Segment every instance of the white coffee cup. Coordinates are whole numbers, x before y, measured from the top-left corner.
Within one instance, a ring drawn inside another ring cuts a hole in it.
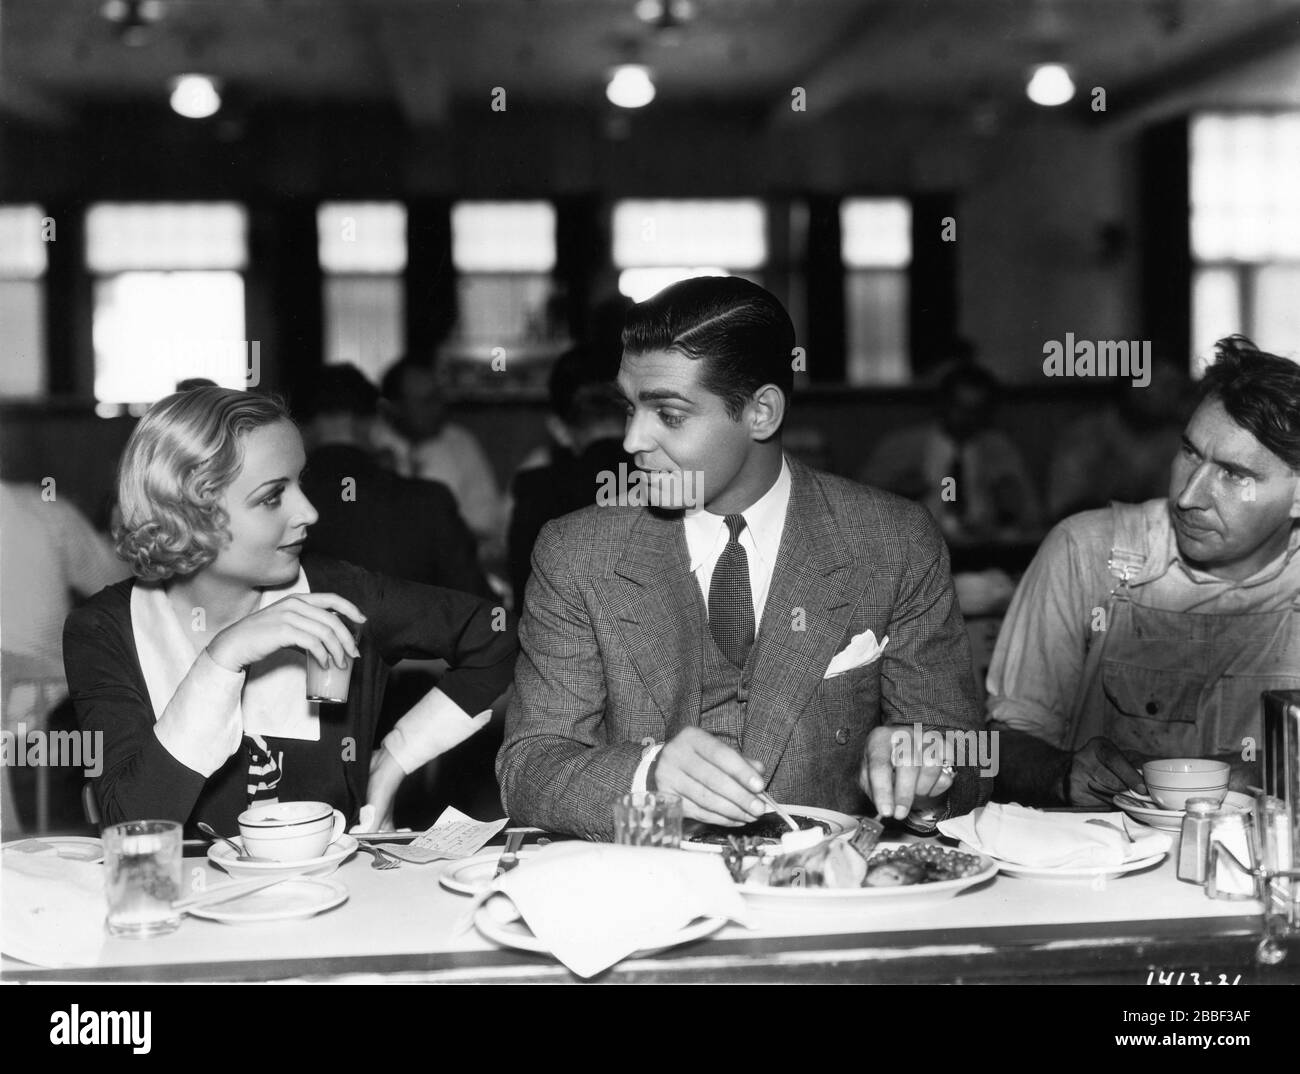
[[[297,801],[273,803],[251,807],[239,816],[238,823],[244,848],[248,855],[255,858],[285,862],[303,861],[319,857],[344,834],[346,820],[343,814],[326,803]]]

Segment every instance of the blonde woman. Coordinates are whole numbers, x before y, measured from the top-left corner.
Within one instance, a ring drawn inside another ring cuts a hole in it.
[[[369,803],[376,828],[390,825],[393,796],[403,777],[486,724],[492,703],[510,683],[517,646],[513,622],[487,602],[465,593],[381,576],[348,564],[303,554],[317,513],[299,486],[305,458],[300,434],[279,402],[266,397],[215,386],[167,396],[148,411],[128,440],[119,468],[117,547],[136,577],[106,588],[67,618],[64,641],[67,676],[80,727],[103,735],[104,766],[94,785],[103,824],[156,816],[233,832],[239,813],[258,800],[320,800],[341,809],[352,825]],[[451,669],[375,748],[374,739],[388,668],[404,657],[446,659]],[[341,665],[354,658],[347,702],[319,705],[306,698],[306,661]]]

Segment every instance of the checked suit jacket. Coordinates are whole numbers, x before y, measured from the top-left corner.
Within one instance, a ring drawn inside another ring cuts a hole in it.
[[[780,802],[860,813],[870,808],[858,781],[868,733],[880,724],[980,730],[985,722],[973,697],[969,645],[952,586],[947,549],[928,511],[911,501],[820,472],[789,459],[793,485],[779,551],[752,658],[739,678],[744,712],[741,753],[763,763],[770,793]],[[592,506],[548,523],[537,542],[520,631],[521,650],[497,768],[504,804],[512,822],[598,839],[612,838],[612,803],[630,788],[646,742],[665,742],[683,728],[700,722],[704,621],[699,585],[690,570],[682,518],[645,508]],[[825,679],[831,658],[867,629],[890,640],[879,660]],[[948,800],[951,815],[967,812],[987,799],[991,780],[979,778],[975,768],[959,768]]]

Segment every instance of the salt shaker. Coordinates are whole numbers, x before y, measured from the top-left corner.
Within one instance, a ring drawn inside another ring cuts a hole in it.
[[[1220,810],[1211,817],[1210,846],[1205,887],[1208,897],[1222,899],[1250,899],[1256,897],[1256,881],[1252,871],[1254,863],[1247,815],[1240,813]]]
[[[1182,821],[1177,861],[1177,875],[1180,880],[1203,885],[1207,878],[1212,822],[1212,816],[1218,809],[1218,804],[1213,798],[1193,798],[1186,801],[1184,817]]]

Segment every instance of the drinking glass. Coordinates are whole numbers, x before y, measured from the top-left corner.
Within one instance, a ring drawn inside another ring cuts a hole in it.
[[[622,844],[674,848],[681,844],[683,812],[681,799],[676,795],[659,792],[641,792],[623,795],[614,804],[615,843]]]
[[[326,668],[322,668],[310,653],[307,657],[306,680],[306,696],[309,701],[333,703],[344,703],[348,700],[350,683],[354,659],[345,654],[345,666],[339,669],[331,658]],[[356,643],[360,632],[359,626],[344,616],[338,616]]]
[[[179,823],[159,820],[141,820],[109,826],[102,833],[108,913],[107,926],[111,935],[124,937],[143,938],[169,933],[179,926],[182,914],[172,908],[172,902],[180,897],[182,874],[182,828]]]

